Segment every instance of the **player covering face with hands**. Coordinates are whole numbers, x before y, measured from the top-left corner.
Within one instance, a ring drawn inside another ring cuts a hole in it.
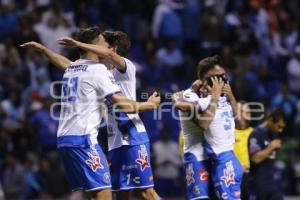
[[[227,84],[226,75],[222,62],[218,56],[204,58],[198,63],[199,69],[198,74],[199,80],[203,83],[200,92],[192,92],[195,100],[192,105],[175,98],[175,104],[181,111],[191,111],[197,114],[194,118],[195,124],[203,130],[197,134],[204,134],[204,142],[202,143],[205,154],[210,158],[211,170],[211,179],[215,188],[215,192],[219,199],[240,199],[240,186],[242,175],[242,169],[238,161],[233,152],[234,137],[235,121],[234,116],[236,113],[236,101],[231,91],[229,84]],[[189,97],[183,92],[182,97],[184,98]],[[188,170],[194,174],[198,174],[193,170]],[[197,179],[197,177],[193,177],[192,182]]]
[[[203,127],[207,125],[203,124],[199,125],[195,120],[195,118],[200,117],[206,117],[201,114],[203,113],[194,112],[200,109],[197,104],[200,100],[200,95],[207,95],[211,94],[217,98],[221,95],[224,82],[220,79],[216,78],[212,78],[212,86],[208,86],[204,87],[202,81],[200,80],[195,81],[190,88],[182,92],[177,93],[173,96],[173,100],[175,104],[181,110],[179,112],[181,128],[183,133],[183,141],[184,162],[186,182],[187,199],[211,199],[212,193],[210,178],[210,171],[211,165],[208,156],[204,150],[204,132]]]

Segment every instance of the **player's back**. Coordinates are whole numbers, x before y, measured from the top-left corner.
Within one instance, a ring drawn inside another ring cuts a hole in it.
[[[81,146],[87,143],[97,143],[98,127],[102,118],[101,110],[102,112],[105,108],[104,103],[104,98],[110,94],[119,91],[119,87],[114,83],[114,79],[111,73],[107,69],[105,65],[91,61],[82,59],[72,63],[66,70],[63,76],[61,98],[61,110],[58,131],[58,146],[74,146],[78,145]]]

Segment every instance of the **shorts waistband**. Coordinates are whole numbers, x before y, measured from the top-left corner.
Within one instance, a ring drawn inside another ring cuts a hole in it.
[[[58,148],[63,147],[83,147],[92,145],[92,144],[89,133],[85,135],[75,135],[59,136],[57,139],[57,146]]]

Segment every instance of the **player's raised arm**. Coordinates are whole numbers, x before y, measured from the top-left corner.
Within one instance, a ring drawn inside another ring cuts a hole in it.
[[[125,95],[121,93],[117,93],[111,96],[110,99],[121,111],[128,113],[135,113],[152,110],[157,108],[159,105],[161,100],[160,95],[156,92],[155,92],[149,97],[147,102],[138,102],[128,99]]]
[[[183,97],[183,93],[182,91],[180,92],[174,93],[172,96],[172,101],[174,106],[181,111],[185,112],[189,112],[190,111],[195,110],[196,104],[184,101]]]
[[[70,37],[62,37],[58,39],[59,44],[78,48],[95,53],[96,54],[101,58],[103,59],[107,59],[113,63],[120,71],[122,71],[126,69],[126,64],[124,58],[116,53],[111,49],[107,47],[98,45],[89,44],[81,42],[78,41]]]
[[[32,41],[30,42],[25,43],[21,45],[19,45],[23,48],[30,48],[36,50],[44,55],[48,58],[51,63],[60,69],[64,70],[69,66],[71,61],[65,57],[49,49],[43,45],[37,42]]]
[[[195,104],[198,100],[199,99],[198,95],[194,94],[190,92],[187,93],[183,91],[179,91],[181,92],[177,92],[172,95],[172,101],[174,106],[181,111],[186,112],[197,110],[198,106]],[[198,91],[203,84],[202,81],[199,80],[195,80],[191,86],[190,90],[193,91]]]
[[[200,127],[205,130],[207,130],[215,115],[219,98],[221,96],[222,90],[224,86],[224,82],[220,79],[213,77],[212,80],[213,85],[211,89],[208,85],[210,92],[211,90],[211,96],[209,104],[205,101],[207,101],[207,98],[201,98],[198,103],[199,106],[202,111],[203,109],[203,112],[199,115],[197,115],[202,117],[200,119],[199,117],[194,119],[195,123]],[[209,105],[207,106],[206,106],[207,104]]]

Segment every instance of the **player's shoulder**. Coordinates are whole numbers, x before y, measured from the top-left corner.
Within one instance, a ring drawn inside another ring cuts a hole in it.
[[[136,66],[135,66],[134,62],[127,58],[123,57],[123,58],[125,62],[126,68],[129,70],[136,70]]]
[[[265,133],[262,126],[257,126],[259,127],[256,127],[253,131],[250,136],[250,138],[254,138],[259,139],[257,140],[263,139],[265,134],[263,133]]]
[[[98,63],[100,64],[96,64],[89,66],[89,72],[94,76],[98,77],[102,77],[113,76],[110,70],[108,70],[106,66],[104,64]]]
[[[126,64],[134,65],[133,60],[132,62],[129,58],[123,57],[122,57],[124,60]]]
[[[192,102],[195,103],[199,100],[199,96],[198,95],[195,91],[190,88],[189,88],[183,91],[183,99],[188,102]]]
[[[101,63],[91,63],[93,64],[89,64],[88,67],[91,72],[97,72],[97,71],[106,73],[109,72],[109,71],[105,65]]]

